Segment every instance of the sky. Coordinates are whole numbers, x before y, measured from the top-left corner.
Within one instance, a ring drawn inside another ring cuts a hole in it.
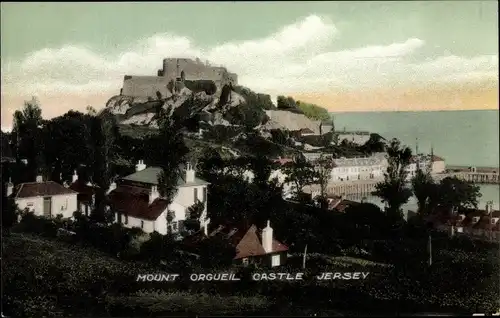
[[[60,115],[71,109],[84,111],[88,104],[100,110],[111,96],[119,94],[124,75],[155,75],[165,57],[195,57],[225,66],[238,75],[239,84],[261,93],[292,96],[301,100],[315,103],[335,112],[356,111],[407,111],[473,109],[498,109],[498,1],[427,1],[249,2],[53,3],[1,3],[1,128],[12,126],[12,112],[23,107],[23,102],[36,95],[41,105],[44,117],[49,118]]]

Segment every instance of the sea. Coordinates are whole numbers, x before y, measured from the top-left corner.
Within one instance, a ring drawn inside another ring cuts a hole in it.
[[[358,130],[376,133],[387,139],[397,138],[405,145],[410,146],[413,152],[418,148],[418,153],[430,153],[432,147],[435,155],[442,157],[449,166],[499,167],[500,158],[499,117],[499,110],[473,110],[469,111],[438,111],[416,112],[353,112],[331,113],[337,132],[346,129],[347,131]],[[484,208],[487,201],[493,201],[494,209],[500,209],[500,185],[480,185],[482,197],[479,200],[479,207]],[[416,198],[411,198],[409,202],[404,206],[404,210],[416,210]],[[378,197],[368,196],[365,200],[380,206],[384,206]],[[351,199],[360,199],[356,196]]]

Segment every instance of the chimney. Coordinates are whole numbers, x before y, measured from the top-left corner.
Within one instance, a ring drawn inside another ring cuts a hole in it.
[[[9,181],[7,185],[7,196],[8,196],[12,195],[14,188],[14,184],[12,183],[10,178],[9,177]]]
[[[195,178],[195,172],[194,168],[191,163],[187,163],[186,165],[186,169],[185,174],[186,172],[185,179],[186,183],[194,182]]]
[[[36,178],[36,182],[38,183],[42,183],[43,181],[43,177],[41,175],[37,175]]]
[[[486,204],[485,210],[486,214],[490,215],[492,211],[492,202],[488,201]]]
[[[151,204],[160,196],[156,185],[155,185],[151,187],[151,190],[149,196],[149,204]]]
[[[272,252],[273,233],[273,229],[270,226],[270,220],[267,221],[267,226],[262,231],[262,245],[266,253],[268,253]]]
[[[143,160],[139,160],[137,165],[136,166],[136,172],[142,171],[142,170],[146,169],[146,165],[145,165]]]
[[[75,183],[78,179],[78,175],[76,170],[74,170],[74,173],[72,177],[72,183]]]
[[[117,184],[114,182],[113,181],[110,185],[108,190],[107,193],[108,194],[117,188]]]

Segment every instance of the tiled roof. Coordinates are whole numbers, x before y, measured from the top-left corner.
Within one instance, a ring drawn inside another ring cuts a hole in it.
[[[273,160],[273,162],[278,163],[281,165],[283,165],[290,162],[293,162],[293,159],[289,158],[280,158]]]
[[[72,191],[78,192],[78,201],[87,202],[92,202],[92,196],[96,193],[97,187],[98,186],[90,186],[79,180],[76,180],[78,181],[72,183],[69,187],[69,189],[74,190]]]
[[[238,259],[269,254],[269,253],[266,253],[262,245],[261,236],[261,231],[254,225],[248,227],[240,226],[221,225],[209,234],[209,237],[220,236],[227,240],[231,246],[233,246],[236,250],[236,255],[233,259]],[[196,248],[196,245],[201,241],[207,238],[202,232],[200,232],[190,237],[186,238],[183,243],[186,247]],[[282,252],[287,251],[288,247],[275,239],[273,239],[272,250],[270,253]]]
[[[61,185],[53,181],[48,181],[44,182],[39,182],[23,183],[18,186],[15,197],[18,198],[24,198],[42,196],[49,196],[69,194],[76,194],[78,193]]]
[[[129,181],[145,183],[154,185],[158,185],[158,175],[163,170],[159,167],[149,167],[145,169],[134,173],[121,179]],[[186,183],[185,178],[183,173],[178,180],[178,186],[184,186],[205,185],[209,183],[198,178],[195,178],[194,182]]]
[[[121,185],[116,189],[111,192],[108,196],[111,208],[120,213],[133,217],[146,220],[154,221],[164,212],[168,205],[166,200],[158,198],[149,205],[149,191],[146,189],[138,187],[134,187]]]

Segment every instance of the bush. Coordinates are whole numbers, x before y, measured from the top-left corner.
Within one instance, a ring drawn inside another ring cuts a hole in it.
[[[211,80],[193,80],[195,81],[188,80],[184,80],[184,85],[190,90],[195,93],[204,92],[208,95],[213,95],[217,91],[217,87],[215,83]]]
[[[253,92],[247,88],[240,86],[234,86],[233,89],[234,91],[243,97],[248,105],[264,110],[271,110],[276,108],[271,100],[270,95],[257,93]]]
[[[253,128],[257,126],[266,122],[269,118],[263,109],[256,106],[248,103],[244,103],[235,107],[233,107],[226,113],[225,117],[231,124],[238,125],[250,128]]]
[[[331,119],[330,115],[326,109],[316,105],[299,101],[297,101],[296,104],[299,109],[303,111],[304,115],[309,118],[315,120],[324,121],[329,120]]]

